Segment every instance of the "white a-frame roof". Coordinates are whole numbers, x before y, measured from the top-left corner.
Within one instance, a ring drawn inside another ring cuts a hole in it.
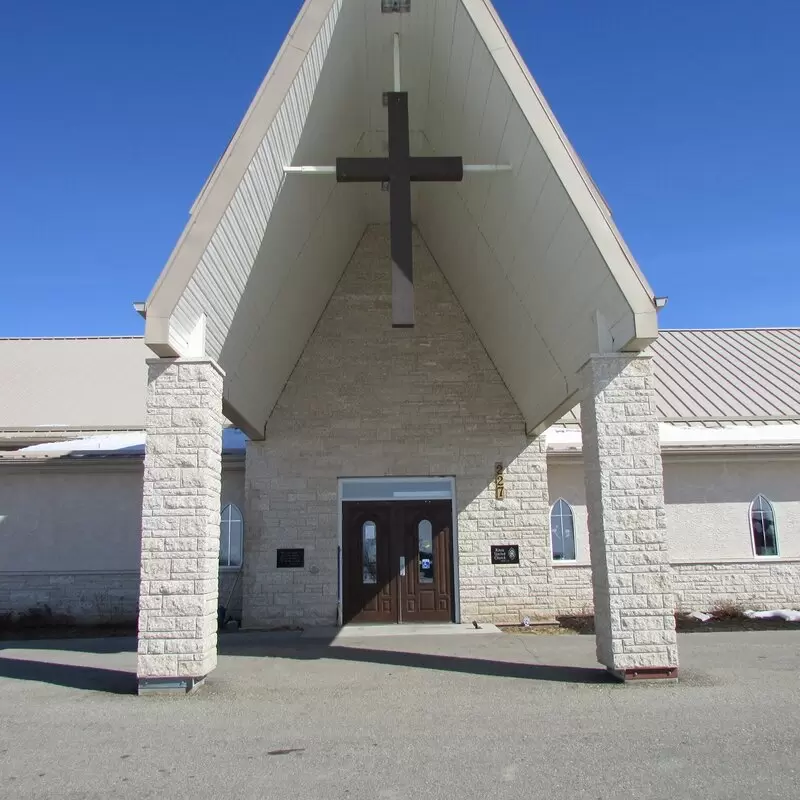
[[[367,224],[387,220],[388,199],[376,185],[338,184],[334,176],[285,175],[285,165],[333,165],[337,156],[386,154],[387,115],[381,93],[392,90],[394,33],[400,33],[401,87],[409,96],[412,153],[462,156],[466,164],[508,164],[511,172],[466,175],[462,183],[414,185],[413,219],[532,430],[542,429],[574,404],[579,385],[577,371],[593,351],[640,350],[657,336],[656,309],[652,292],[612,222],[608,208],[565,137],[489,0],[411,0],[411,13],[382,13],[381,0],[307,0],[240,126],[191,211],[191,218],[146,304],[146,343],[159,356],[209,355],[225,369],[226,415],[254,436],[262,436],[266,420]]]

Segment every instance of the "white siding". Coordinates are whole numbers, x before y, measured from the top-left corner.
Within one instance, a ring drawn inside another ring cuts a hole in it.
[[[292,163],[302,135],[339,16],[343,0],[337,0],[315,39],[219,224],[174,311],[171,328],[180,348],[185,351],[190,334],[201,314],[207,313],[206,352],[219,361],[227,333],[231,326],[263,240],[272,211],[284,182],[283,167]]]

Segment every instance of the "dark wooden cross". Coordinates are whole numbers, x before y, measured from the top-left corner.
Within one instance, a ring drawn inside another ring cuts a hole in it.
[[[463,162],[461,157],[415,157],[410,155],[408,92],[390,92],[386,94],[388,100],[389,158],[336,158],[337,182],[388,182],[390,197],[390,227],[392,270],[392,327],[414,327],[414,313],[411,199],[411,182],[428,181],[461,181],[463,177]]]

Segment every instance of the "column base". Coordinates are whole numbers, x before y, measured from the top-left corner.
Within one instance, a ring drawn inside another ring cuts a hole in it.
[[[678,677],[678,667],[648,667],[632,668],[620,670],[607,667],[609,674],[619,681],[625,683],[635,681],[655,681],[673,683],[677,683]]]
[[[205,682],[206,676],[201,677],[160,678],[138,678],[138,696],[167,695],[176,695],[180,696],[189,694],[194,692]]]

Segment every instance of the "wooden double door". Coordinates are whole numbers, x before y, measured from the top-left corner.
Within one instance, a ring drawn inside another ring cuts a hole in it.
[[[432,501],[343,502],[343,546],[342,565],[344,622],[370,622],[385,623],[453,621],[452,509],[450,501]]]

